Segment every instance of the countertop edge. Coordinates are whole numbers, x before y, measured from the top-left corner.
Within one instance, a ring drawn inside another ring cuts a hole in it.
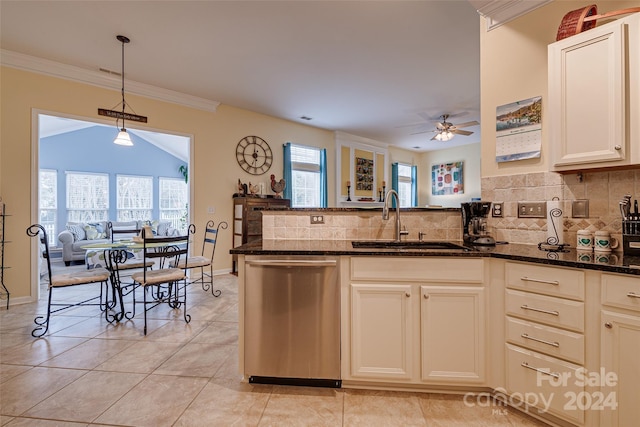
[[[257,241],[230,250],[230,254],[239,255],[258,255],[343,256],[375,256],[408,257],[429,257],[492,258],[533,263],[554,266],[559,266],[597,271],[640,276],[640,257],[634,257],[624,256],[620,253],[614,252],[609,263],[579,261],[575,249],[564,253],[544,251],[540,250],[534,245],[507,244],[494,247],[487,247],[465,251],[380,248],[350,248],[351,241],[331,241],[319,242],[316,247],[299,247],[305,245],[305,241],[276,241],[275,245],[281,245],[282,247],[263,248],[262,241]]]

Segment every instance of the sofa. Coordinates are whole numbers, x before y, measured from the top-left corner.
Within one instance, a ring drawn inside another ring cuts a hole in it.
[[[111,237],[108,225],[108,221],[98,221],[89,223],[79,223],[71,222],[67,223],[65,229],[58,234],[58,240],[62,249],[62,258],[66,266],[70,265],[72,261],[80,261],[85,262],[86,256],[86,250],[81,247],[91,244],[111,242]],[[113,229],[141,229],[143,225],[151,225],[155,235],[169,237],[178,235],[179,231],[171,226],[171,221],[155,221],[137,220],[138,221],[118,222],[112,222]],[[118,234],[116,238],[120,239],[133,237],[133,235]]]

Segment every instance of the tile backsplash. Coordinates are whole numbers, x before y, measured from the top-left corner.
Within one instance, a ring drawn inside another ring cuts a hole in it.
[[[624,194],[631,194],[633,198],[640,198],[640,169],[618,171],[571,173],[563,174],[548,172],[482,178],[482,200],[504,202],[504,218],[489,218],[489,225],[493,230],[497,240],[504,240],[515,243],[536,244],[546,240],[548,218],[539,219],[517,218],[517,201],[550,201],[557,197],[561,203],[564,242],[575,246],[577,231],[583,229],[594,231],[603,230],[611,232],[616,238],[621,239],[622,223],[619,208],[619,202]],[[572,218],[571,207],[573,200],[584,199],[589,200],[589,214],[587,218]]]
[[[395,212],[390,212],[390,219],[383,222],[380,210],[341,211],[340,209],[333,211],[331,209],[318,211],[324,216],[324,224],[311,224],[310,216],[313,212],[306,209],[299,211],[263,211],[263,239],[303,239],[318,240],[322,239],[343,240],[394,239]],[[451,210],[431,210],[422,209],[417,211],[402,210],[401,215],[402,226],[406,228],[409,233],[407,239],[418,240],[418,233],[423,231],[425,240],[461,240],[461,219],[459,211]]]
[[[517,218],[517,203],[524,201],[550,201],[556,198],[561,202],[563,234],[564,242],[575,246],[577,231],[583,229],[594,231],[603,230],[611,232],[614,237],[621,240],[622,223],[618,203],[624,194],[632,194],[632,199],[640,198],[640,168],[625,171],[591,172],[564,174],[546,172],[482,178],[482,200],[504,202],[504,218],[489,217],[488,224],[496,239],[521,244],[535,244],[546,241],[548,218]],[[375,239],[394,239],[394,212],[388,221],[382,221],[380,209],[352,211],[337,209],[318,210],[324,217],[324,224],[311,224],[310,217],[313,211],[305,209],[288,211],[263,211],[263,239],[332,239],[336,240]],[[458,210],[402,210],[401,216],[402,224],[409,232],[408,239],[418,239],[418,233],[423,231],[425,240],[461,240],[461,216]],[[585,218],[572,218],[571,207],[573,200],[589,200],[589,215]]]

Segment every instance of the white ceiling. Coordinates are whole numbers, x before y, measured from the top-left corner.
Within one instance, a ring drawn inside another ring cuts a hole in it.
[[[480,142],[480,126],[465,128],[475,133],[470,136],[457,136],[449,142],[429,141],[434,133],[410,134],[434,128],[439,115],[463,113],[450,122],[480,121],[479,34],[480,17],[469,1],[82,1],[19,1],[1,0],[0,5],[1,48],[91,70],[105,69],[119,71],[121,67],[121,45],[116,39],[117,34],[127,35],[132,41],[125,48],[125,70],[127,79],[326,129],[337,130],[407,148],[422,151]],[[300,120],[301,115],[311,117],[311,121]]]

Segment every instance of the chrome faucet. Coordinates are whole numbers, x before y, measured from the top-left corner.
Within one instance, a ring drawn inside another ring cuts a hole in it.
[[[407,230],[401,230],[400,211],[400,203],[398,194],[395,190],[391,189],[385,194],[385,199],[384,206],[382,212],[382,220],[389,220],[389,209],[388,205],[391,195],[395,195],[396,203],[395,214],[395,223],[394,232],[396,242],[401,240],[401,236],[410,234]]]

